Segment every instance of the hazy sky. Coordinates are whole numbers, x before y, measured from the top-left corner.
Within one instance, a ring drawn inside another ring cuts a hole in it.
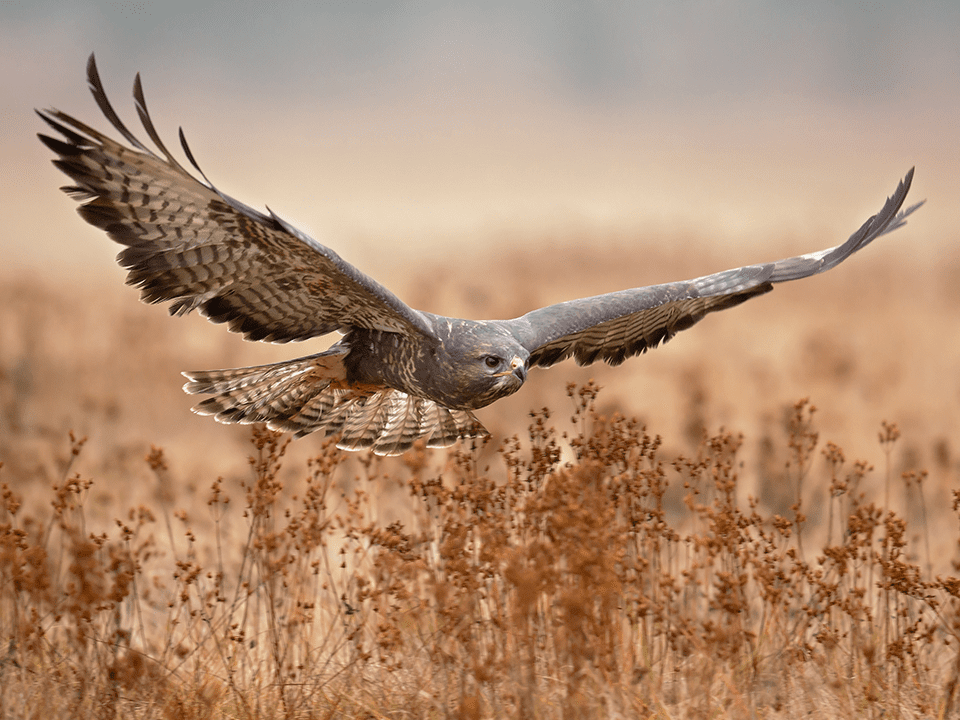
[[[946,252],[960,237],[960,4],[953,0],[925,2],[752,2],[748,0],[687,2],[279,2],[0,2],[0,148],[7,171],[0,183],[0,207],[5,218],[0,250],[13,263],[71,269],[80,261],[97,267],[117,250],[80,224],[70,201],[55,189],[65,182],[34,135],[43,128],[31,108],[57,106],[102,129],[107,127],[85,89],[84,62],[94,50],[109,94],[122,117],[135,120],[128,88],[139,70],[156,124],[173,145],[177,125],[183,125],[201,165],[224,190],[255,206],[269,205],[354,261],[379,257],[401,237],[417,247],[451,247],[500,232],[563,233],[572,228],[637,230],[639,243],[690,231],[719,243],[779,241],[823,231],[827,245],[843,239],[880,205],[909,166],[917,164],[916,196],[930,201],[909,227],[924,252]]]

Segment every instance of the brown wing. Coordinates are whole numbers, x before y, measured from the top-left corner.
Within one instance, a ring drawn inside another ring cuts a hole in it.
[[[141,300],[151,303],[170,301],[170,314],[183,314],[197,309],[213,322],[222,323],[251,340],[289,342],[356,327],[433,337],[430,320],[328,249],[271,213],[263,214],[193,177],[178,163],[161,142],[148,114],[138,74],[133,88],[137,111],[146,131],[163,157],[150,150],[125,127],[106,98],[92,54],[87,65],[88,85],[105,116],[133,148],[128,148],[56,109],[37,113],[65,139],[38,136],[60,157],[53,163],[77,184],[62,189],[83,202],[78,211],[86,221],[106,231],[113,240],[128,247],[118,255],[118,262],[128,270],[127,283],[141,288]],[[189,160],[205,179],[180,132],[181,142]]]
[[[690,327],[711,312],[735,306],[752,297],[770,291],[774,284],[798,279],[829,270],[877,238],[902,226],[906,217],[919,207],[921,202],[897,214],[907,195],[913,176],[912,168],[877,215],[873,216],[843,244],[826,250],[769,263],[738,268],[687,281],[627,290],[558,304],[539,309],[507,323],[513,333],[530,353],[529,365],[549,366],[571,356],[582,366],[601,359],[614,365],[670,339],[676,332]]]

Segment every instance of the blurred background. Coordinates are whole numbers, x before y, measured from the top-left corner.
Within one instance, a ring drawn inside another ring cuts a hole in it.
[[[663,233],[695,232],[733,261],[739,243],[761,249],[785,238],[821,234],[825,242],[844,237],[872,211],[912,164],[918,168],[914,197],[931,199],[909,243],[912,253],[936,254],[956,239],[960,156],[960,7],[954,1],[765,3],[742,0],[687,2],[279,2],[31,2],[0,3],[0,140],[7,168],[0,187],[6,218],[1,247],[7,260],[48,272],[82,266],[109,273],[113,248],[76,224],[71,203],[50,189],[63,179],[46,161],[49,153],[32,138],[41,125],[30,109],[55,106],[103,128],[105,123],[85,88],[84,62],[95,51],[104,83],[121,116],[136,125],[129,89],[138,70],[160,133],[172,139],[181,124],[206,172],[225,190],[257,206],[265,203],[373,270],[417,251],[472,250],[479,234],[516,229],[561,233],[572,227],[636,230],[635,244],[663,244]]]
[[[204,171],[221,189],[258,208],[266,204],[422,309],[478,317],[517,315],[541,304],[633,286],[664,282],[836,245],[879,208],[911,165],[918,167],[910,201],[929,200],[906,227],[834,273],[792,285],[704,323],[654,353],[612,370],[565,365],[532,376],[524,391],[480,414],[499,437],[524,425],[530,407],[562,404],[565,382],[599,378],[609,407],[638,415],[678,444],[700,424],[742,430],[754,444],[778,425],[780,408],[808,394],[819,408],[824,435],[857,453],[875,452],[880,419],[899,422],[916,445],[915,462],[942,462],[946,478],[955,479],[954,443],[960,423],[960,320],[960,214],[960,6],[953,0],[862,2],[479,2],[7,2],[0,3],[0,204],[2,208],[0,358],[4,411],[0,433],[8,474],[29,438],[61,443],[68,427],[126,448],[133,459],[152,441],[181,449],[180,466],[212,464],[225,436],[243,442],[247,434],[189,414],[178,370],[276,361],[324,347],[255,347],[197,318],[170,320],[161,309],[140,306],[112,260],[118,248],[76,216],[74,202],[55,189],[66,182],[34,135],[45,128],[31,109],[55,106],[103,130],[108,127],[85,88],[84,62],[93,50],[112,103],[132,128],[138,128],[129,89],[139,70],[155,124],[172,148],[181,125]]]

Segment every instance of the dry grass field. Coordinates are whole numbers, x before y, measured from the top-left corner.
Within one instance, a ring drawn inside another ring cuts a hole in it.
[[[616,368],[563,365],[533,373],[522,392],[478,413],[493,434],[486,446],[410,453],[394,460],[344,452],[313,436],[293,442],[259,428],[224,426],[190,414],[179,371],[251,364],[315,351],[315,347],[252,346],[197,318],[170,319],[162,309],[142,306],[120,280],[73,282],[5,275],[0,281],[0,716],[39,718],[801,718],[940,718],[960,715],[960,255],[927,263],[907,260],[912,224],[825,276],[795,283],[707,320],[655,351]],[[686,277],[825,245],[821,238],[755,256],[732,256],[718,247],[694,257],[682,249],[709,247],[704,238],[667,238],[658,250],[633,247],[631,237],[588,236],[491,238],[489,252],[375,274],[415,307],[473,317],[510,316],[569,297]]]

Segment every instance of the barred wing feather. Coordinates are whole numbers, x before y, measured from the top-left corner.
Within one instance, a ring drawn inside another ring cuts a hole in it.
[[[40,135],[41,140],[60,156],[54,163],[76,183],[62,189],[84,202],[78,210],[86,221],[105,230],[112,239],[125,246],[117,261],[128,270],[127,283],[140,287],[144,302],[170,302],[171,314],[184,314],[196,309],[213,322],[222,323],[249,339],[287,343],[354,327],[433,337],[430,321],[332,251],[273,214],[264,214],[193,178],[162,144],[147,110],[138,75],[133,91],[140,120],[160,154],[151,151],[123,124],[107,99],[92,54],[88,63],[88,83],[103,113],[133,148],[122,145],[67,114],[54,109],[38,113],[63,139]],[[184,150],[204,179],[181,133]]]
[[[774,262],[732,269],[688,281],[633,289],[551,305],[507,322],[514,334],[531,353],[529,364],[547,367],[571,356],[582,366],[601,359],[614,365],[667,341],[680,331],[689,328],[709,313],[735,306],[750,298],[772,290],[773,284],[807,277],[830,269],[877,238],[902,226],[907,218],[922,202],[900,211],[912,181],[912,168],[879,212],[866,221],[845,243],[829,249]]]

